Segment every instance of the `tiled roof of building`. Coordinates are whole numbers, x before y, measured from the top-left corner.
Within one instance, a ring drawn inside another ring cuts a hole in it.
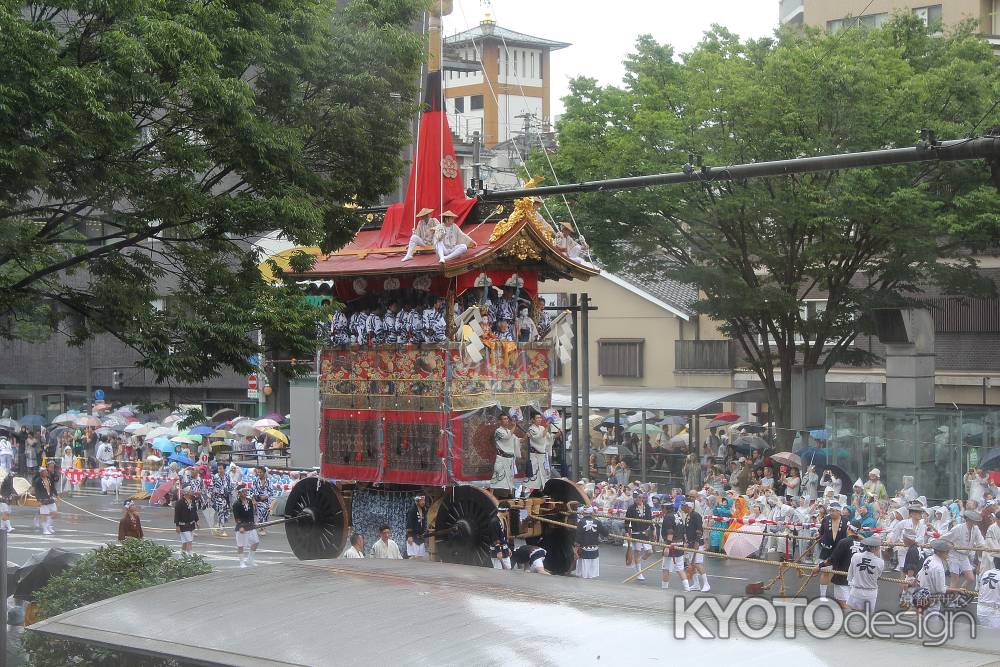
[[[572,44],[536,37],[498,26],[493,23],[482,23],[470,29],[445,38],[445,43],[449,45],[466,43],[475,39],[492,38],[505,41],[509,45],[513,44],[534,46],[556,50],[568,47]]]
[[[693,305],[698,299],[698,291],[695,286],[667,278],[655,278],[635,275],[627,271],[618,271],[613,274],[638,290],[675,307],[689,315],[694,315]]]

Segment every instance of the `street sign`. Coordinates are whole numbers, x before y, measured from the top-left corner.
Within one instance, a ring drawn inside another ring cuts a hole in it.
[[[247,398],[252,399],[258,399],[259,397],[259,393],[257,389],[248,389],[247,394]]]
[[[95,400],[99,401],[103,401],[105,398],[105,393],[103,389],[96,389],[94,393]]]
[[[250,374],[247,378],[247,398],[255,399],[259,397],[258,390],[258,379],[256,374]]]

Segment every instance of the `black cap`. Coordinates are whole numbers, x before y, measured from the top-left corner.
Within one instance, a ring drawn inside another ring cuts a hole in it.
[[[849,522],[849,527],[856,532],[859,532],[862,528],[862,524],[860,520],[856,519]]]

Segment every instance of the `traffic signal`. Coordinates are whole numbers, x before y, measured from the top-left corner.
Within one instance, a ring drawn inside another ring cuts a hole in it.
[[[112,374],[112,388],[115,390],[120,390],[123,385],[123,373],[118,370],[114,370]]]

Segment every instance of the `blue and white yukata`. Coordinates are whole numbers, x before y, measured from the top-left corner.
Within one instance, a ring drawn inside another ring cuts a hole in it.
[[[333,314],[330,324],[330,342],[335,345],[347,345],[351,343],[350,327],[347,316],[341,311],[338,311]]]
[[[256,523],[262,523],[268,521],[270,514],[270,503],[271,499],[274,494],[274,490],[269,480],[262,480],[256,476],[253,481],[250,494],[253,498],[256,506],[255,511],[256,519]]]
[[[229,520],[231,514],[232,498],[234,491],[234,484],[228,473],[217,474],[213,477],[210,497],[211,505],[215,512],[215,523],[216,527],[220,528],[224,527]]]
[[[423,314],[424,333],[425,341],[431,343],[445,342],[447,339],[447,324],[444,312],[433,308],[425,310]]]

